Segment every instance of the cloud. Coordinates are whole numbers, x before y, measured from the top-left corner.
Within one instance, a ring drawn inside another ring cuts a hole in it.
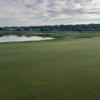
[[[24,26],[33,25],[43,25],[48,24],[52,25],[57,24],[67,24],[84,23],[99,23],[100,21],[100,2],[99,0],[0,0],[0,26],[19,26],[26,25]]]

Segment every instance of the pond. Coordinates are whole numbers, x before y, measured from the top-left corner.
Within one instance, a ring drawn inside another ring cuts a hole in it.
[[[5,42],[19,42],[32,41],[39,41],[47,40],[51,40],[55,39],[51,37],[47,37],[37,36],[20,36],[12,35],[9,35],[5,36],[1,36],[0,39],[0,43]]]

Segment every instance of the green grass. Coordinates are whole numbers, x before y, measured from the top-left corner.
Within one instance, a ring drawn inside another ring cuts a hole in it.
[[[100,38],[91,38],[87,39],[82,39],[62,40],[50,41],[36,42],[14,43],[6,43],[0,44],[0,100],[99,100],[100,98]]]
[[[30,36],[46,36],[58,38],[66,38],[64,37],[71,38],[89,38],[96,37],[100,37],[100,31],[0,31],[0,36],[9,35],[14,35],[23,36],[21,35]]]

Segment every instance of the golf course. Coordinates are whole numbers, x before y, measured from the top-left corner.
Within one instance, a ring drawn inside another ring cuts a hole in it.
[[[68,38],[51,40],[44,41],[32,42],[7,43],[0,43],[0,100],[99,100],[100,96],[100,39],[99,37],[96,37],[92,38],[76,38],[66,39]]]

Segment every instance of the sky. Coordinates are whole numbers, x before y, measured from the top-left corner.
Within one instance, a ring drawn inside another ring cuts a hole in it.
[[[0,0],[0,26],[27,26],[50,25],[56,25],[65,24],[63,25],[70,24],[81,24],[96,23],[100,23],[100,0]]]

